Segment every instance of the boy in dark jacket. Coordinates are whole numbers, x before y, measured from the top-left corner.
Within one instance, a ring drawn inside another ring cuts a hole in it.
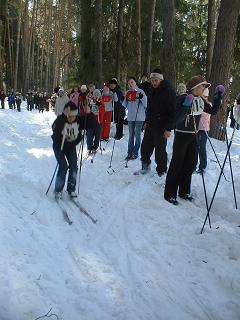
[[[96,121],[94,115],[90,111],[89,107],[86,107],[85,111],[86,115],[84,116],[78,116],[78,109],[76,105],[70,100],[65,106],[62,114],[57,117],[52,126],[53,133],[52,137],[53,143],[53,150],[59,166],[55,184],[55,198],[62,198],[62,191],[64,187],[67,170],[69,169],[67,188],[70,197],[77,197],[75,190],[76,186],[77,168],[77,156],[76,149],[77,143],[78,145],[82,138],[81,130],[83,130],[85,126],[85,120],[86,122],[86,128],[91,128],[96,125]]]
[[[173,152],[171,161],[167,175],[166,180],[164,196],[165,200],[175,205],[179,204],[176,199],[178,191],[179,197],[185,200],[192,201],[193,199],[191,195],[191,179],[195,164],[195,159],[197,144],[197,130],[201,115],[204,112],[211,114],[217,114],[222,101],[223,96],[225,89],[222,85],[218,85],[215,90],[214,100],[212,105],[202,98],[203,91],[211,85],[200,75],[192,78],[190,80],[187,84],[188,93],[178,97],[176,111],[176,131],[173,146]]]
[[[159,68],[153,70],[150,76],[151,82],[152,84],[148,94],[148,98],[145,125],[145,130],[141,148],[141,153],[142,169],[139,171],[143,174],[147,173],[150,169],[151,157],[155,148],[155,159],[157,166],[156,170],[159,176],[162,176],[167,170],[167,154],[166,150],[167,140],[171,135],[171,131],[174,127],[175,106],[176,102],[175,93],[168,81],[164,79],[163,74]]]

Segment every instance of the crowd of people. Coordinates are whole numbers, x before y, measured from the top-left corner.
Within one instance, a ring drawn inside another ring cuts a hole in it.
[[[166,176],[164,195],[165,200],[174,205],[178,204],[177,196],[187,201],[192,201],[191,188],[191,179],[194,172],[204,174],[207,164],[206,144],[210,127],[210,117],[216,115],[221,105],[225,89],[222,84],[214,88],[214,101],[209,101],[209,89],[211,85],[200,75],[192,77],[186,84],[180,83],[175,91],[168,80],[164,76],[160,69],[156,68],[151,73],[149,78],[144,74],[139,85],[136,78],[132,76],[127,79],[128,89],[124,92],[120,88],[117,78],[112,78],[100,89],[96,88],[94,84],[76,86],[68,93],[61,87],[57,87],[52,95],[38,93],[29,91],[26,97],[28,110],[38,109],[40,111],[53,109],[57,117],[53,124],[53,148],[55,156],[59,165],[55,185],[55,194],[57,198],[61,198],[68,169],[67,191],[71,197],[76,197],[77,156],[76,147],[83,138],[83,133],[86,133],[87,147],[89,155],[97,153],[101,141],[109,141],[111,124],[115,122],[114,139],[119,140],[123,137],[123,125],[128,123],[128,141],[126,162],[137,159],[140,153],[141,167],[135,174],[147,174],[150,170],[151,158],[155,149],[156,171],[159,177]],[[22,99],[22,95],[11,90],[7,97],[10,110],[16,107],[19,112]],[[240,103],[240,94],[236,99],[234,107],[231,111],[231,121],[239,123]],[[168,139],[174,132],[173,153],[168,166],[168,157],[166,149]],[[1,91],[1,104],[3,109],[6,95]],[[144,136],[141,142],[141,132]]]

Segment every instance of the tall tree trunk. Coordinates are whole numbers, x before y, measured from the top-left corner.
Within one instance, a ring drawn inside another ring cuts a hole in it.
[[[100,88],[101,88],[102,84],[102,29],[103,25],[102,8],[102,0],[96,0],[95,8],[96,20],[96,25],[95,29],[96,37],[96,45],[95,49],[96,61],[96,77],[97,87]]]
[[[120,76],[121,69],[121,65],[123,53],[122,53],[123,35],[123,22],[124,4],[124,0],[119,0],[118,9],[118,21],[117,40],[117,44],[116,49],[117,47],[116,57],[117,55],[116,62],[116,67],[115,74],[118,80],[120,80],[121,74]]]
[[[206,78],[209,79],[210,75],[212,59],[214,44],[214,40],[216,21],[216,0],[208,0],[208,19],[207,38],[207,50],[206,69]]]
[[[50,81],[49,77],[50,71],[50,39],[51,35],[52,13],[52,2],[53,1],[49,0],[48,5],[47,14],[48,12],[48,22],[47,33],[46,50],[46,66],[45,83],[45,87],[48,92],[49,92],[50,88]]]
[[[8,59],[9,57],[8,63],[9,61],[9,70],[8,68],[9,72],[8,74],[9,76],[9,83],[12,88],[13,86],[13,61],[12,48],[11,43],[12,39],[11,36],[10,27],[9,16],[7,19],[7,30],[8,46],[9,55]]]
[[[175,52],[175,7],[174,0],[162,0],[162,7],[163,13],[162,17],[163,37],[163,58],[162,65],[165,76],[171,83],[174,88],[176,87],[176,83]]]
[[[212,85],[210,89],[210,97],[213,98],[214,93],[214,89],[216,85],[221,84],[225,85],[226,89],[226,93],[225,98],[219,112],[216,116],[212,116],[211,121],[211,128],[210,135],[215,138],[220,140],[224,140],[225,129],[226,125],[226,118],[227,118],[225,105],[229,94],[230,78],[231,65],[232,65],[236,34],[238,18],[240,7],[240,0],[234,0],[230,1],[226,0],[222,0],[220,6],[219,14],[216,33],[216,37],[214,46],[212,64],[210,76],[210,81]]]
[[[141,0],[136,0],[136,37],[136,49],[137,61],[137,80],[139,81],[141,77]]]
[[[152,42],[153,29],[154,21],[155,14],[156,0],[151,0],[151,4],[148,6],[150,7],[149,10],[148,25],[146,41],[145,54],[144,73],[149,74],[150,72],[151,60]]]
[[[21,26],[21,7],[20,5],[19,10],[18,23],[17,34],[16,51],[15,63],[14,80],[14,88],[17,89],[18,85],[18,72],[19,56],[19,48],[20,42]]]

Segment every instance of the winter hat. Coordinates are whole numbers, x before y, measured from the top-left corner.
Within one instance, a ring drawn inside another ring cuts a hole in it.
[[[108,94],[109,90],[109,87],[106,85],[104,85],[103,88],[103,92],[106,93],[107,92]]]
[[[110,79],[116,81],[117,85],[118,83],[118,82],[117,78],[113,77],[115,78]]]
[[[177,90],[176,91],[178,95],[181,95],[186,93],[187,89],[185,84],[183,83],[179,83],[177,86]]]
[[[186,85],[188,91],[190,91],[194,89],[200,85],[205,85],[206,88],[208,88],[212,85],[209,83],[208,83],[204,77],[200,75],[199,75],[192,77],[188,82]]]
[[[202,95],[205,97],[209,97],[209,89],[208,88],[204,88],[206,89],[204,90]]]
[[[101,91],[99,89],[95,89],[93,92],[93,96],[96,97],[100,97],[101,95]]]
[[[161,68],[155,68],[151,73],[150,75],[150,79],[155,78],[159,79],[160,80],[164,80],[163,74],[161,70],[159,69]]]
[[[87,91],[87,87],[84,83],[84,85],[82,85],[80,89],[82,93],[85,93]]]
[[[76,103],[74,103],[71,101],[70,101],[66,103],[64,107],[64,109],[69,108],[70,108],[70,112],[69,115],[72,116],[77,116],[78,114],[78,109],[75,104]]]
[[[64,88],[62,87],[60,87],[58,92],[61,92],[59,91],[64,92]]]

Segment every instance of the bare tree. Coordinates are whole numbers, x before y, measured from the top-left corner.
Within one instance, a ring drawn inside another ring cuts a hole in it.
[[[211,126],[210,135],[215,138],[221,140],[225,140],[226,113],[225,104],[229,94],[230,78],[231,65],[233,60],[233,54],[235,46],[235,42],[237,26],[238,17],[240,8],[240,0],[234,0],[230,1],[226,0],[221,0],[215,40],[210,77],[210,82],[212,83],[212,87],[210,89],[210,95],[213,99],[214,91],[214,87],[219,84],[225,85],[226,89],[226,97],[224,102],[217,115],[211,118]]]
[[[95,8],[96,18],[96,30],[95,28],[96,34],[96,46],[95,50],[96,60],[96,78],[97,86],[100,87],[102,86],[102,19],[103,21],[102,12],[102,0],[96,0]]]
[[[116,63],[116,72],[115,72],[117,79],[120,79],[120,74],[122,58],[123,52],[122,52],[123,34],[123,22],[124,4],[124,0],[119,0],[118,9],[118,21],[117,40],[117,44],[116,49],[117,47],[117,51],[116,56],[117,54]]]
[[[145,73],[149,74],[150,72],[151,60],[152,42],[153,29],[154,21],[155,14],[156,0],[152,0],[148,2],[150,2],[149,9],[148,25],[146,42],[145,53],[144,74]]]
[[[163,58],[162,63],[163,71],[167,79],[171,82],[174,87],[176,86],[176,81],[175,58],[175,7],[174,0],[162,0],[162,7],[163,13],[162,17],[163,37]]]
[[[137,28],[136,37],[136,43],[137,53],[136,51],[137,59],[137,79],[139,80],[141,76],[141,2],[140,0],[136,0],[136,30]]]
[[[208,19],[207,38],[207,49],[206,76],[208,80],[210,76],[210,74],[212,59],[214,45],[214,41],[216,22],[216,1],[214,0],[208,0]]]

